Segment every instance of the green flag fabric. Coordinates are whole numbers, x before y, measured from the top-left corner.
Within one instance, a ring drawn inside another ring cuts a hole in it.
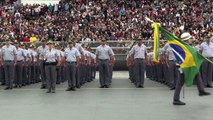
[[[196,50],[186,43],[171,33],[169,32],[165,29],[161,27],[160,28],[161,32],[164,34],[167,40],[167,41],[172,48],[172,49],[177,61],[181,68],[184,74],[184,81],[187,86],[191,86],[193,83],[193,81],[197,73],[199,73],[200,67],[205,58]]]

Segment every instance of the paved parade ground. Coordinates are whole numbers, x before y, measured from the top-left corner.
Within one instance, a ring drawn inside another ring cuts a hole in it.
[[[57,86],[55,94],[47,94],[45,90],[40,90],[40,83],[32,85],[19,89],[15,89],[7,91],[3,90],[5,88],[0,86],[0,119],[3,120],[212,120],[213,118],[212,114],[213,108],[213,95],[205,97],[199,97],[197,91],[196,87],[185,88],[185,99],[181,99],[186,102],[186,106],[173,106],[172,103],[173,91],[171,91],[165,86],[155,82],[146,79],[145,83],[144,88],[136,88],[132,85],[128,79],[128,72],[124,71],[120,72],[114,72],[114,77],[112,85],[110,88],[105,88],[103,89],[99,88],[99,83],[97,79],[90,83],[88,83],[79,90],[75,91],[76,92],[71,91],[67,92],[65,90],[67,86],[67,82]],[[207,89],[207,91],[213,93],[213,89]]]

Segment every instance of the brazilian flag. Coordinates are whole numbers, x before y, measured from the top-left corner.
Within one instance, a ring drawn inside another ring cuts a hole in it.
[[[196,75],[199,71],[201,65],[205,58],[200,54],[196,50],[186,43],[171,33],[169,32],[165,29],[161,27],[160,28],[161,32],[164,34],[167,40],[167,41],[172,48],[173,50],[173,52],[177,60],[178,64],[180,64],[180,68],[181,67],[184,74],[184,81],[187,86],[191,86]]]

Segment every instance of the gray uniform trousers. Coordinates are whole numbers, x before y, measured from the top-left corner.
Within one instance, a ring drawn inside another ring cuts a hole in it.
[[[68,86],[70,88],[75,88],[76,86],[76,62],[67,62],[67,72]]]
[[[84,72],[83,68],[84,70],[83,64],[80,64],[79,69],[78,75],[81,87],[84,83],[83,76],[83,70]]]
[[[169,86],[172,87],[176,87],[178,76],[178,70],[176,66],[176,62],[172,60],[169,60],[168,74],[167,72],[168,76],[168,78]]]
[[[57,79],[56,83],[59,84],[62,82],[62,66],[61,65],[56,67],[57,69]]]
[[[182,88],[184,84],[184,74],[182,74],[178,73],[180,74],[180,78],[177,83],[176,86],[176,87],[173,100],[176,101],[180,100],[180,93]],[[195,77],[197,87],[199,92],[205,91],[204,90],[204,86],[202,80],[201,75],[199,72]]]
[[[91,81],[90,78],[90,74],[91,68],[90,70],[90,65],[85,65],[86,70],[85,71],[85,78],[86,82],[90,82]]]
[[[83,66],[83,64],[80,64],[79,69],[78,67],[77,78],[79,80],[81,87],[84,83],[83,78],[83,69],[85,69]]]
[[[81,81],[80,78],[81,80],[80,72],[81,68],[79,67],[81,67],[80,65],[77,69],[76,67],[76,87],[80,88],[81,86]]]
[[[130,79],[132,83],[135,83],[135,79],[134,70],[134,65],[130,65],[129,68],[130,74],[129,72],[130,76]]]
[[[32,75],[31,79],[31,83],[37,83],[39,80],[39,69],[36,63],[33,63],[31,67],[31,77]]]
[[[27,73],[28,75],[27,80],[27,84],[31,84],[32,80],[32,64],[29,64],[27,67]]]
[[[61,82],[65,82],[66,80],[66,67],[64,66],[62,66],[61,74],[62,74],[61,78]]]
[[[135,78],[136,82],[135,84],[138,88],[138,86],[143,86],[144,82],[144,76],[145,68],[145,64],[144,59],[135,59],[134,70],[135,74]]]
[[[169,84],[168,73],[168,68],[167,64],[163,64],[163,75],[164,79],[163,81],[167,86]]]
[[[15,67],[15,84],[18,85],[22,86],[23,82],[22,84],[23,76],[23,61],[18,61]]]
[[[109,66],[110,76],[110,85],[112,83],[113,71],[113,66]]]
[[[110,68],[109,64],[109,60],[107,59],[108,60],[103,60],[99,59],[99,77],[100,85],[102,86],[106,85],[110,85],[110,71],[109,68],[110,70],[109,66]]]
[[[213,68],[213,65],[209,62],[206,60],[202,63],[202,65],[201,69],[203,84],[206,86],[212,86],[212,78],[213,74],[212,76],[213,69],[212,71]],[[209,58],[211,60],[213,60],[213,59]]]
[[[57,74],[56,69],[56,65],[45,65],[45,72],[47,87],[48,91],[55,90],[56,84]]]
[[[92,65],[90,65],[92,64],[88,65],[88,72],[87,70],[88,74],[87,73],[88,76],[88,82],[91,82],[92,80]]]
[[[5,84],[5,78],[4,67],[2,66],[0,66],[0,82],[2,82],[2,84]]]
[[[157,64],[154,63],[151,67],[152,67],[152,79],[155,81],[157,81]]]
[[[84,85],[87,81],[87,69],[84,68],[87,68],[87,65],[83,64],[82,74],[82,78]]]
[[[23,66],[22,75],[22,81],[23,85],[26,85],[27,81],[27,69],[26,65]]]
[[[160,61],[157,66],[157,75],[158,81],[162,83],[163,81],[163,65]]]
[[[41,76],[41,78],[42,86],[46,86],[46,80],[45,67],[44,65],[45,61],[44,60],[40,60],[39,63],[39,68]]]
[[[96,75],[96,65],[94,63],[92,66],[92,79],[95,79]]]
[[[150,79],[151,77],[151,66],[147,64],[146,67],[146,77]],[[131,69],[131,68],[130,67],[130,69]]]
[[[4,66],[5,76],[6,86],[10,88],[13,88],[13,84],[14,80],[15,70],[13,61],[4,61],[4,65],[2,66]]]

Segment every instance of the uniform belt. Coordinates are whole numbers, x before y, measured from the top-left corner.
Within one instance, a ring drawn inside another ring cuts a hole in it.
[[[98,59],[101,61],[106,61],[110,59],[108,59]]]
[[[19,60],[21,61],[16,61],[19,62],[23,62],[23,60]]]
[[[72,61],[68,62],[67,60],[67,63],[71,64],[76,63],[76,61]]]
[[[56,65],[58,63],[54,62],[46,62],[45,65]]]
[[[134,58],[137,60],[144,60],[144,58]]]
[[[4,62],[13,62],[13,60],[4,60]]]

